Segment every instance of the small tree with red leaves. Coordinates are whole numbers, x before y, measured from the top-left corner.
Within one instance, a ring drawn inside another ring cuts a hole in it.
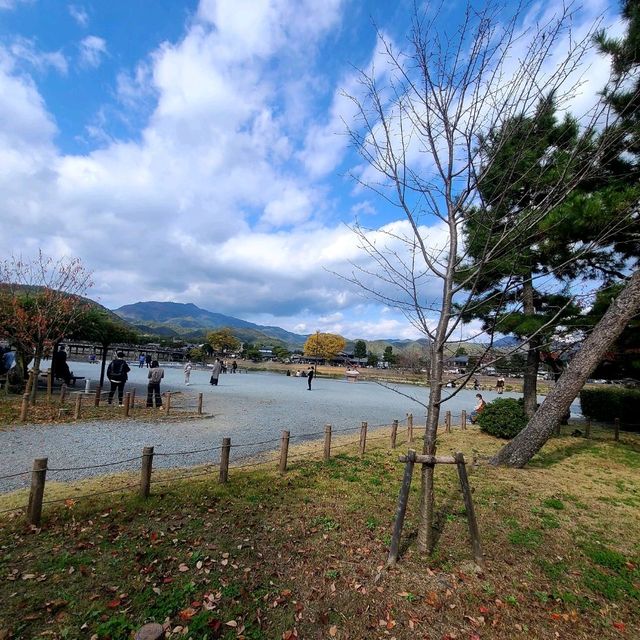
[[[32,357],[34,382],[31,392],[31,403],[35,403],[38,376],[40,372],[40,364],[46,348],[53,346],[63,339],[66,333],[87,309],[89,303],[82,297],[92,285],[91,276],[79,258],[64,257],[56,260],[39,251],[35,258],[28,260],[14,256],[0,263],[0,336],[13,343],[26,362]]]

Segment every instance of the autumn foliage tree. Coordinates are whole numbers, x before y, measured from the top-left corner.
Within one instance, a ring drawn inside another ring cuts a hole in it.
[[[344,350],[346,343],[345,339],[341,336],[336,334],[316,332],[310,336],[305,343],[303,348],[303,352],[305,356],[320,358],[327,360],[335,358],[340,352]]]
[[[36,257],[30,260],[14,256],[0,263],[0,335],[15,345],[24,362],[33,357],[34,383],[31,390],[31,402],[35,403],[38,376],[45,349],[58,343],[86,310],[88,303],[82,297],[92,285],[91,276],[79,258],[64,257],[56,260],[39,251]]]
[[[225,328],[207,334],[207,341],[216,353],[223,354],[239,351],[241,348],[241,343],[232,333],[230,329]]]

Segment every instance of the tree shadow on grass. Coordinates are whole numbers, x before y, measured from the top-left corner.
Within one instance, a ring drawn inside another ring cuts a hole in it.
[[[581,439],[562,447],[547,451],[543,451],[538,453],[528,465],[532,468],[547,468],[564,460],[574,455],[584,453],[590,453],[596,451],[599,445],[596,442],[584,439]]]

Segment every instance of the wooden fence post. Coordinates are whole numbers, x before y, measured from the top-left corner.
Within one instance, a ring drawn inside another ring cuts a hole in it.
[[[591,424],[591,419],[589,418],[587,418],[585,426],[585,438],[589,439],[590,438]]]
[[[365,456],[366,446],[367,432],[368,424],[365,420],[361,424],[360,435],[359,450],[360,456]]]
[[[27,420],[28,413],[29,393],[24,393],[21,406],[20,419],[21,422],[26,422]]]
[[[289,447],[290,432],[286,430],[282,431],[280,453],[279,471],[281,474],[285,474],[287,470],[288,449]]]
[[[124,400],[124,415],[125,417],[129,417],[130,410],[131,396],[130,392],[126,392]]]
[[[619,441],[620,420],[619,418],[615,418],[614,421],[614,439],[615,441]]]
[[[143,498],[148,498],[150,493],[151,478],[152,472],[152,466],[154,451],[154,447],[144,447],[142,455],[140,491],[140,496]]]
[[[476,564],[481,567],[484,564],[479,532],[466,470],[466,466],[463,453],[457,452],[455,455],[456,464],[463,496],[474,557]]]
[[[135,636],[135,640],[164,640],[166,636],[162,625],[158,623],[148,623],[139,629]]]
[[[136,389],[134,386],[131,392],[129,410],[132,414],[135,406],[136,394]]]
[[[223,442],[221,452],[220,464],[220,468],[219,483],[226,483],[228,479],[229,459],[230,457],[231,439],[227,437],[223,438]]]
[[[101,398],[102,388],[99,384],[96,389],[95,396],[94,405],[95,407],[99,407]]]
[[[53,372],[51,368],[50,367],[47,371],[47,399],[50,403],[52,397],[53,377]]]
[[[451,430],[451,413],[448,409],[445,414],[445,432],[450,434]]]
[[[467,420],[466,410],[462,410],[461,413],[461,428],[462,430],[466,430],[466,418]]]
[[[326,424],[325,427],[324,451],[324,462],[329,461],[331,452],[331,437],[332,427],[330,424]]]
[[[399,495],[390,548],[387,565],[392,566],[396,564],[399,550],[399,546],[401,534],[405,518],[406,510],[416,456],[416,450],[409,449],[407,457],[401,489]]]
[[[199,393],[198,396],[198,410],[197,408],[198,415],[202,415],[203,413],[203,393]]]
[[[64,382],[61,386],[60,395],[60,405],[63,405],[66,399],[67,391],[67,386]]]
[[[413,442],[413,414],[409,413],[407,416],[408,442],[411,443]]]
[[[398,421],[399,420],[394,420],[392,424],[391,437],[391,448],[394,449],[396,448],[397,439]]]
[[[76,397],[75,407],[74,414],[74,419],[77,420],[80,418],[81,409],[82,397],[82,396],[79,392]]]
[[[48,458],[34,459],[32,471],[30,492],[27,510],[27,515],[29,524],[38,527],[41,521],[43,499],[45,484]]]
[[[167,392],[166,395],[166,410],[165,410],[167,415],[169,414],[171,407],[171,392]]]

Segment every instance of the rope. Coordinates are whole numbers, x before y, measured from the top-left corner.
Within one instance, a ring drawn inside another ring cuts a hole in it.
[[[113,466],[139,460],[143,457],[141,455],[136,457],[132,458],[109,463],[105,463],[96,465],[90,465],[77,467],[61,468],[53,468],[47,467],[45,471],[52,472],[59,472],[68,471],[83,470]]]
[[[43,501],[43,504],[52,504],[56,503],[65,502],[70,499],[74,501],[84,499],[89,497],[93,497],[118,492],[127,489],[139,486],[139,484],[137,483],[125,485],[117,488],[81,495],[83,496],[77,496],[70,498],[63,498]]]
[[[177,452],[154,452],[154,457],[157,456],[167,457],[170,456],[189,455],[198,453],[202,453],[211,451],[220,450],[224,447],[219,446],[217,447],[211,447],[203,449],[194,450]]]
[[[25,472],[21,472],[2,476],[0,476],[0,480],[8,479],[21,476],[27,475],[31,472],[29,471],[23,471]]]

